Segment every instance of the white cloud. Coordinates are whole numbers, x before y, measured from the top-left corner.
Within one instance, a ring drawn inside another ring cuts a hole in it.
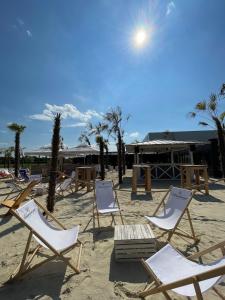
[[[26,32],[27,36],[31,38],[32,36],[32,34],[30,30],[26,30]]]
[[[175,3],[172,1],[170,1],[167,6],[166,14],[167,16],[171,14],[171,13],[175,8]]]
[[[23,20],[20,18],[18,18],[16,19],[18,23],[21,27],[25,24]]]
[[[68,124],[63,126],[65,128],[70,128],[83,127],[87,126],[87,123],[83,122],[79,122],[79,123]]]
[[[102,117],[101,113],[99,113],[94,110],[88,110],[84,112],[79,111],[75,105],[71,104],[65,104],[62,106],[47,104],[45,104],[45,108],[41,114],[36,114],[29,116],[31,119],[45,121],[52,121],[56,113],[61,113],[62,119],[68,119],[66,118],[76,119],[82,122],[82,123],[86,123],[92,119],[93,117],[100,118]]]
[[[140,134],[140,133],[136,131],[137,132],[133,132],[129,134],[129,137],[133,138],[137,138]]]
[[[6,130],[2,130],[4,129],[0,130],[0,134],[1,133],[5,134],[6,132]]]

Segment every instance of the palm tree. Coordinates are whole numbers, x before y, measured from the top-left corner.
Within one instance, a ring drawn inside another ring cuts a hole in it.
[[[53,212],[54,211],[55,197],[55,191],[57,175],[58,157],[61,136],[60,138],[60,128],[61,118],[61,114],[56,114],[54,121],[53,133],[52,140],[52,150],[51,165],[50,172],[49,185],[47,201],[47,208],[49,212]]]
[[[219,103],[221,99],[221,97],[225,91],[225,83],[221,89],[221,93],[217,95],[212,93],[208,100],[201,101],[197,103],[195,107],[195,111],[191,112],[189,116],[194,117],[199,116],[204,118],[207,122],[203,121],[199,121],[199,125],[206,126],[210,126],[214,128],[216,128],[218,137],[219,146],[220,152],[223,177],[225,177],[225,138],[224,125],[225,111],[221,112],[219,112]],[[211,121],[214,125],[215,126],[210,125]],[[200,114],[203,113],[203,115]],[[223,90],[224,87],[224,92]]]
[[[20,136],[22,132],[23,132],[26,127],[27,126],[16,124],[18,123],[12,123],[7,126],[11,131],[15,132],[15,167],[14,165],[15,171],[15,177],[18,177],[19,172],[20,158]]]
[[[94,135],[95,135],[95,139],[97,144],[98,144],[100,153],[99,152],[100,164],[100,174],[101,180],[104,180],[105,176],[104,161],[104,141],[103,132],[107,130],[108,128],[108,126],[106,124],[99,122],[95,126],[91,123],[88,124],[89,136]]]
[[[108,155],[109,151],[108,146],[109,142],[108,139],[104,139],[103,142],[103,147],[105,151],[106,155],[105,156],[105,166],[107,170],[108,168]]]
[[[123,171],[122,168],[122,150],[123,136],[124,132],[122,128],[122,123],[123,119],[122,112],[121,108],[118,105],[115,109],[111,108],[110,111],[105,114],[104,119],[105,121],[109,123],[109,127],[108,130],[109,134],[116,138],[117,139],[118,159],[118,170],[119,184],[123,183],[122,182]],[[126,120],[128,120],[130,116],[128,116],[127,115]]]

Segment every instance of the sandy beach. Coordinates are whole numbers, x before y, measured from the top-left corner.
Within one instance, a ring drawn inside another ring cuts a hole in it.
[[[101,218],[102,231],[93,232],[92,222],[84,233],[83,230],[92,214],[93,192],[88,193],[84,190],[80,190],[76,193],[68,194],[63,197],[58,197],[56,202],[54,215],[69,229],[76,224],[81,224],[79,238],[84,243],[84,247],[81,260],[81,273],[77,275],[61,261],[57,260],[49,263],[26,275],[22,279],[9,284],[3,284],[5,282],[21,260],[28,234],[28,230],[19,223],[15,217],[0,217],[0,259],[1,263],[0,276],[0,299],[6,300],[23,299],[57,299],[96,300],[103,299],[107,300],[122,299],[138,299],[137,292],[143,290],[149,280],[140,262],[120,263],[114,261],[114,228],[109,226],[111,219],[106,217]],[[225,220],[225,187],[224,183],[210,184],[210,196],[199,192],[195,195],[190,206],[191,215],[196,234],[200,236],[200,241],[197,245],[189,244],[175,235],[171,242],[187,256],[208,247],[225,239],[225,232],[224,228]],[[147,196],[141,188],[135,196],[131,192],[131,171],[128,170],[122,185],[117,188],[118,197],[123,213],[125,224],[146,224],[145,214],[151,215],[171,183],[179,187],[180,181],[172,181],[153,182],[152,194]],[[204,294],[204,299],[219,299],[215,292],[211,290]],[[213,255],[205,257],[204,263],[222,256],[217,250]],[[189,231],[189,225],[185,216],[181,224],[182,228]],[[168,292],[173,299],[188,299],[179,296],[173,292]],[[146,299],[165,299],[163,295],[154,295]],[[117,174],[109,171],[108,177],[117,180]],[[223,283],[218,286],[218,290],[225,294],[225,287]],[[46,195],[37,198],[40,203],[45,204]],[[153,228],[155,236],[159,236],[163,232]],[[7,210],[1,206],[0,212],[2,216]],[[165,236],[159,239],[162,246],[165,241]],[[116,220],[120,225],[120,220],[117,216]]]

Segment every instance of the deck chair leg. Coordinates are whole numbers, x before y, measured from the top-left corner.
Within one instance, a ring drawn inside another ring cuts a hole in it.
[[[123,217],[121,213],[121,211],[119,211],[122,224],[124,225]]]
[[[100,224],[99,215],[97,211],[97,216],[98,228],[100,228]]]
[[[194,229],[190,215],[190,213],[187,207],[187,210],[186,210],[189,222],[192,234],[194,240],[198,240],[195,234]]]
[[[203,300],[203,298],[200,287],[198,281],[195,281],[194,283],[195,293],[196,291],[196,296],[198,300]]]
[[[23,273],[25,263],[29,249],[32,237],[32,232],[30,231],[26,245],[25,250],[23,255],[22,260],[20,264],[11,276],[10,279],[14,279],[15,277],[19,277],[21,273]]]

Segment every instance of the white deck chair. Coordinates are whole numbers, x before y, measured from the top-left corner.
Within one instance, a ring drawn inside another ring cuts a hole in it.
[[[149,222],[162,229],[168,232],[168,237],[167,241],[171,241],[170,240],[175,232],[182,237],[192,238],[196,241],[200,240],[196,237],[190,215],[188,208],[193,196],[193,191],[181,188],[171,187],[170,188],[154,212],[153,216],[145,216]],[[178,228],[178,226],[185,212],[187,213],[188,219],[190,226],[192,235],[186,232],[182,229]],[[159,211],[161,207],[161,213]],[[167,198],[167,201],[164,200]]]
[[[30,230],[29,236],[27,242],[21,263],[18,267],[13,274],[10,279],[13,279],[25,274],[36,268],[44,263],[49,261],[58,257],[62,260],[69,266],[77,273],[80,273],[79,269],[82,246],[82,243],[78,239],[79,225],[67,230],[52,214],[51,214],[42,206],[36,200],[31,200],[25,204],[17,209],[12,209],[11,212],[16,218]],[[47,248],[53,252],[53,255],[48,257],[43,261],[31,266],[31,263],[36,255],[40,252],[41,247]],[[77,264],[74,263],[71,257],[69,258],[63,255],[78,246],[79,250]],[[32,237],[38,242],[38,246],[33,250],[28,258],[29,249]],[[40,210],[43,210],[61,229],[56,228],[52,223],[49,223]]]
[[[75,173],[76,175],[75,171],[72,171],[71,175],[68,179],[67,177],[63,182],[57,184],[56,187],[56,193],[63,196],[65,191],[69,190],[73,193],[72,184],[75,180]]]
[[[224,279],[225,271],[225,257],[209,264],[201,264],[194,262],[190,259],[198,258],[217,249],[221,249],[224,256],[225,252],[225,242],[222,242],[203,251],[195,254],[187,258],[185,257],[169,244],[168,244],[155,254],[145,261],[142,260],[143,265],[149,274],[153,279],[153,283],[156,287],[149,287],[144,291],[139,294],[140,297],[144,297],[162,292],[167,299],[171,299],[167,292],[169,289],[181,295],[189,297],[195,296],[200,300],[204,299],[203,298],[202,294],[211,288],[221,297],[221,294],[214,286]]]
[[[113,182],[111,181],[96,181],[95,184],[94,196],[93,209],[93,215],[91,219],[89,221],[84,230],[87,228],[92,219],[93,219],[93,226],[95,229],[95,217],[97,217],[98,226],[100,229],[100,223],[99,216],[102,215],[106,215],[110,214],[112,218],[111,226],[113,224],[112,223],[116,224],[114,216],[115,213],[119,213],[121,220],[122,224],[124,224],[123,219],[123,217],[121,213],[119,202],[117,196],[117,194],[115,190],[113,190]]]

